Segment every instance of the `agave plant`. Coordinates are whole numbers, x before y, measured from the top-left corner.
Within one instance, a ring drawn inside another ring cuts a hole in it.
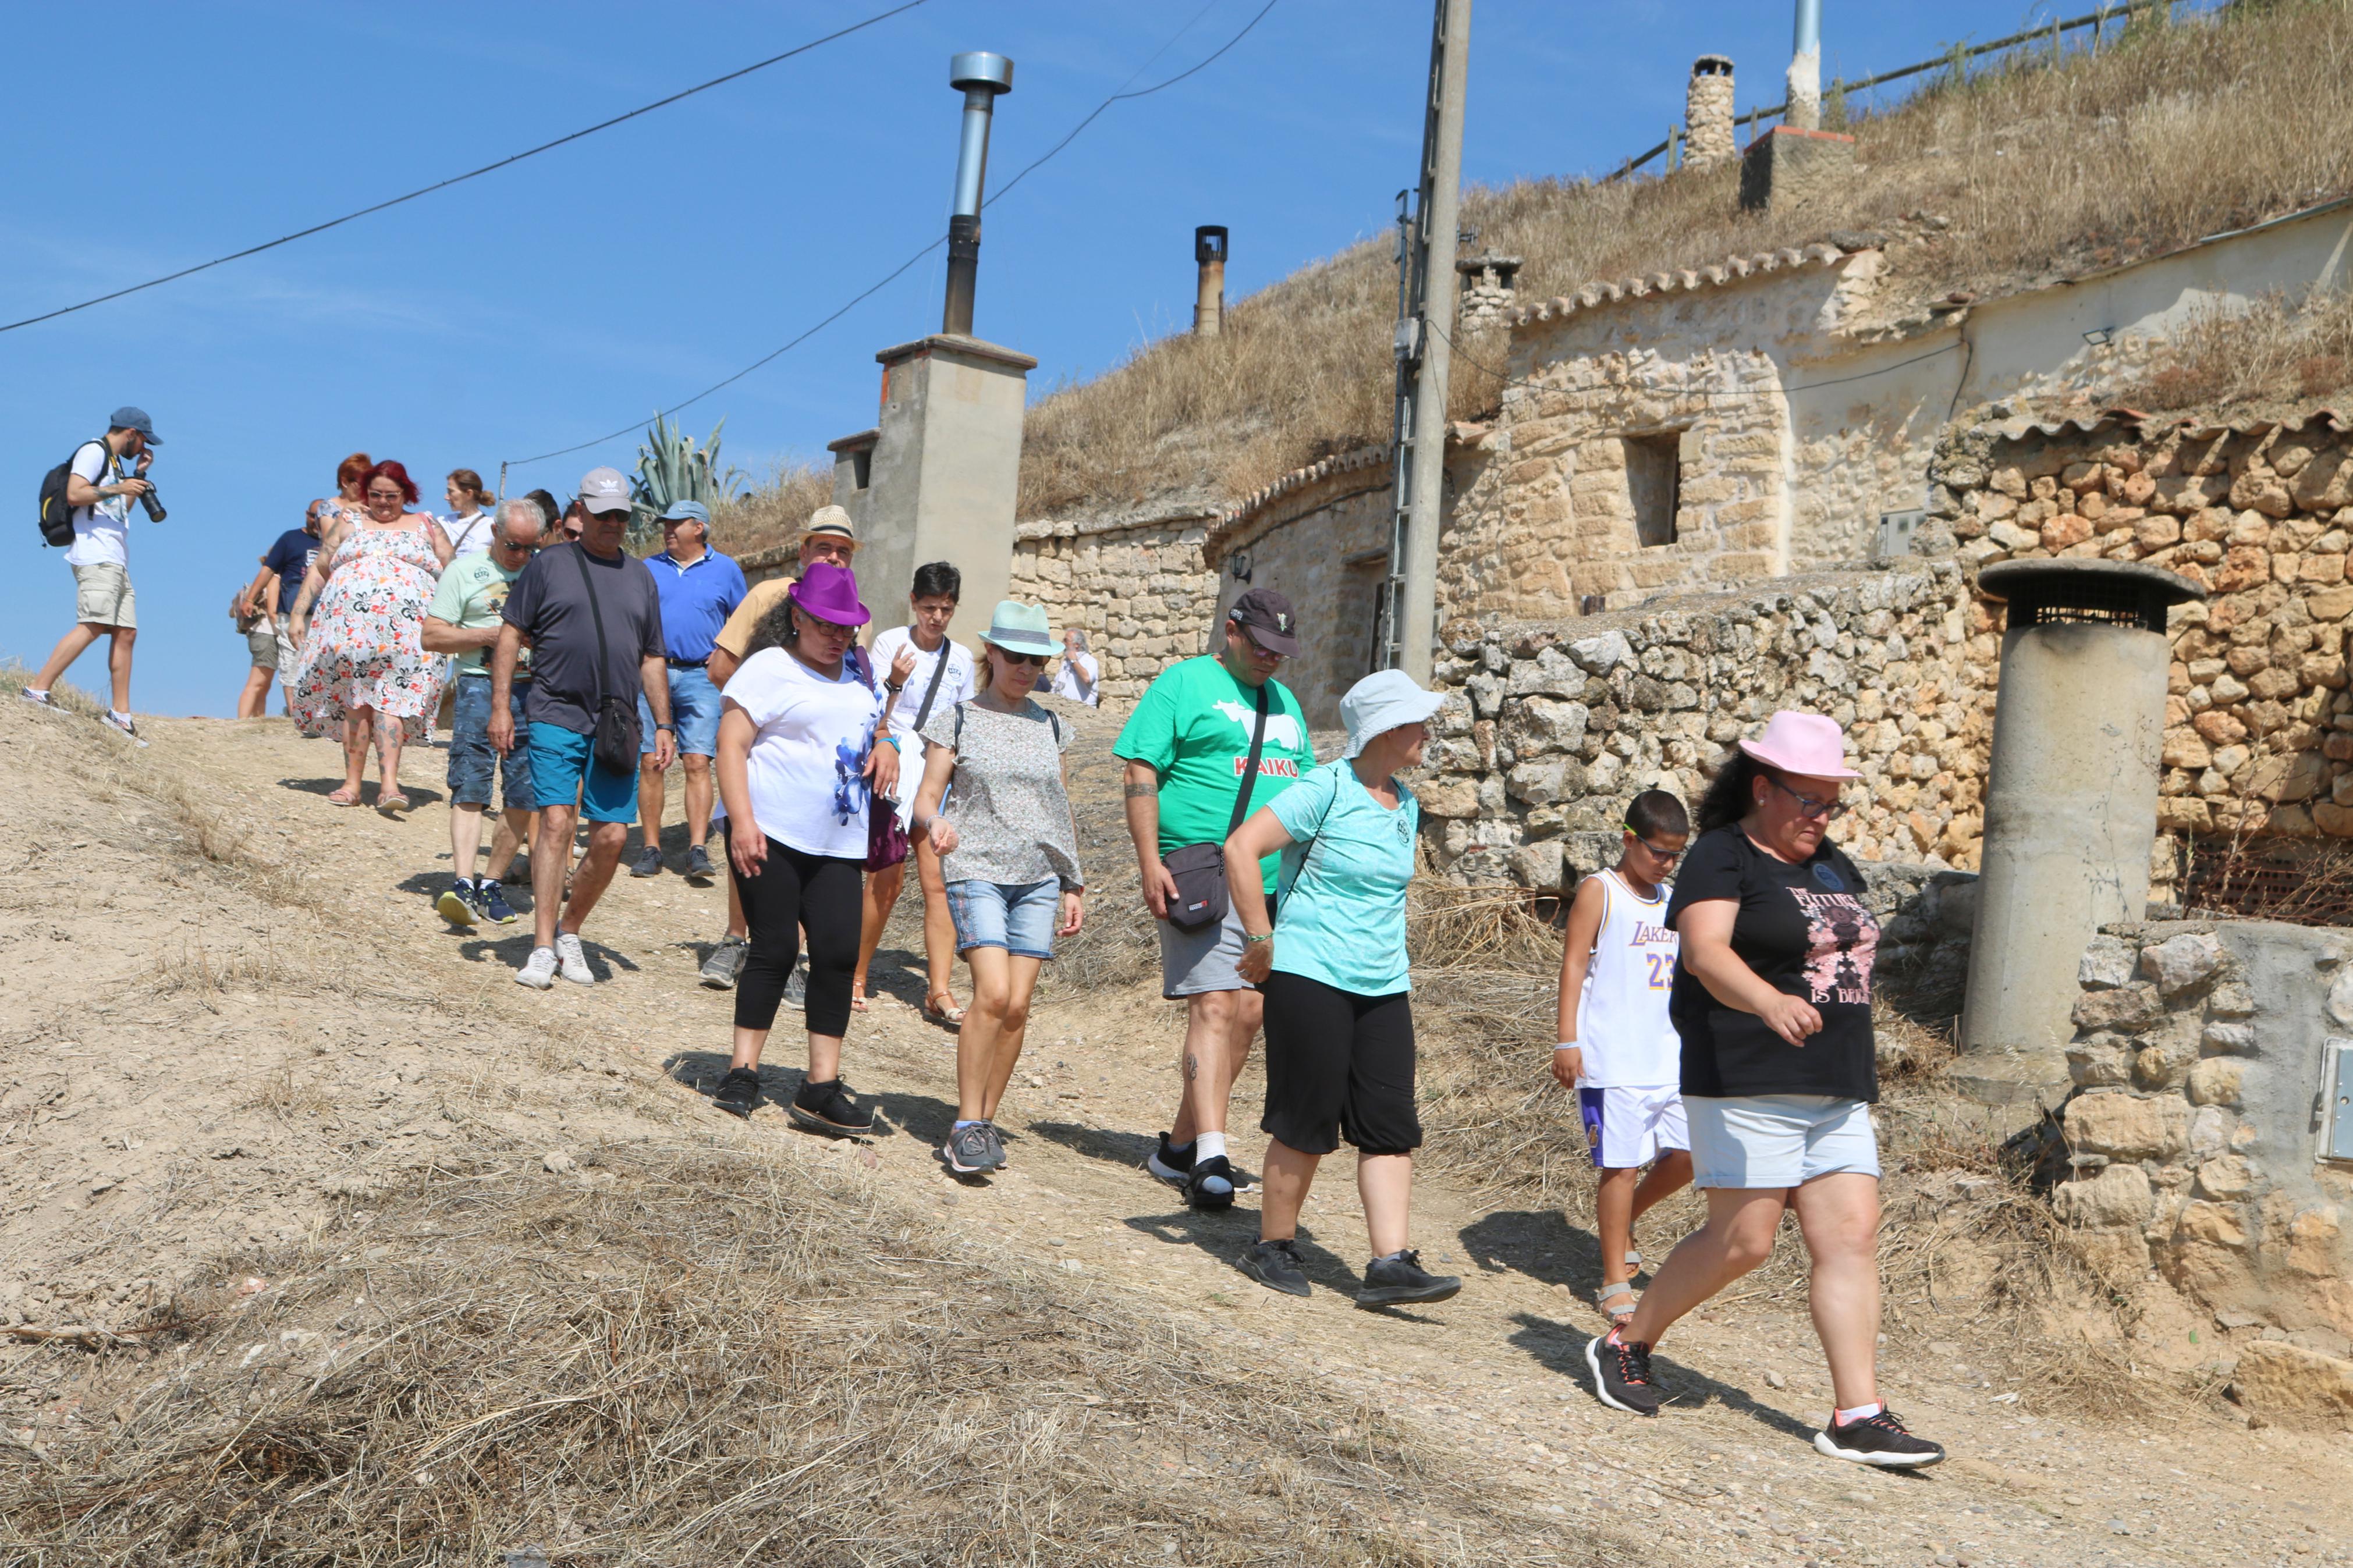
[[[659,548],[660,533],[657,519],[671,501],[690,499],[714,510],[749,487],[741,470],[718,466],[723,416],[701,445],[659,413],[639,448],[637,474],[632,483],[632,514],[628,541],[634,552],[644,553]]]

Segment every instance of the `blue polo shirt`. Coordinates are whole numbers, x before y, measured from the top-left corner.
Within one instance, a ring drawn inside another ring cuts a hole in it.
[[[695,664],[709,659],[716,637],[729,616],[748,594],[746,579],[733,559],[709,550],[691,563],[677,563],[667,551],[645,558],[659,591],[666,658]]]

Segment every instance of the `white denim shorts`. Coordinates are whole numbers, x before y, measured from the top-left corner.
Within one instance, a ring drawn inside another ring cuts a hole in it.
[[[1820,1095],[1775,1095],[1731,1098],[1683,1097],[1694,1170],[1694,1185],[1703,1189],[1790,1189],[1822,1175],[1849,1171],[1878,1177],[1881,1170],[1869,1104],[1860,1100]]]

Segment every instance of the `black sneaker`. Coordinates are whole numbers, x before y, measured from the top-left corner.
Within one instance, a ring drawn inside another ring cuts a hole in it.
[[[1293,1238],[1261,1240],[1254,1245],[1245,1260],[1245,1268],[1262,1283],[1278,1291],[1303,1298],[1311,1295],[1311,1287],[1298,1259]]]
[[[1230,1207],[1234,1198],[1234,1186],[1229,1161],[1221,1155],[1194,1163],[1183,1184],[1186,1202],[1194,1209],[1208,1212],[1222,1211]]]
[[[635,878],[649,878],[658,875],[662,869],[661,853],[658,847],[650,844],[643,847],[630,867],[630,875]]]
[[[1842,1426],[1834,1419],[1813,1436],[1816,1450],[1829,1457],[1885,1468],[1921,1468],[1940,1462],[1947,1455],[1940,1446],[1911,1435],[1893,1411],[1883,1406],[1876,1414]]]
[[[805,1082],[786,1109],[789,1116],[797,1124],[808,1130],[834,1136],[870,1133],[874,1130],[873,1113],[857,1105],[843,1083],[838,1079],[824,1083]]]
[[[748,1118],[758,1103],[761,1090],[757,1071],[749,1068],[734,1068],[726,1074],[713,1097],[713,1103],[719,1109],[739,1117]]]
[[[1586,1358],[1592,1373],[1596,1395],[1609,1407],[1645,1416],[1655,1416],[1662,1401],[1651,1373],[1650,1345],[1622,1341],[1620,1331],[1612,1330],[1605,1336],[1588,1341]]]
[[[1417,1251],[1406,1250],[1393,1257],[1373,1259],[1367,1266],[1364,1283],[1355,1295],[1356,1305],[1366,1308],[1448,1300],[1459,1293],[1462,1283],[1459,1277],[1430,1275],[1420,1268]]]
[[[1154,1176],[1181,1187],[1187,1183],[1192,1171],[1194,1145],[1189,1143],[1180,1148],[1171,1143],[1168,1134],[1164,1131],[1159,1136],[1157,1149],[1147,1157],[1146,1169]]]
[[[698,844],[690,847],[686,858],[685,874],[689,879],[700,880],[711,880],[716,873],[704,846]]]

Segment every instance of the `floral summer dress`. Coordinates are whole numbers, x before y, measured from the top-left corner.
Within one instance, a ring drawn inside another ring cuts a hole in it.
[[[422,740],[439,700],[441,659],[422,650],[421,625],[441,568],[425,529],[359,528],[343,543],[320,597],[291,682],[291,706],[298,727],[304,735],[341,737],[346,710],[364,706],[402,721],[405,740]]]

